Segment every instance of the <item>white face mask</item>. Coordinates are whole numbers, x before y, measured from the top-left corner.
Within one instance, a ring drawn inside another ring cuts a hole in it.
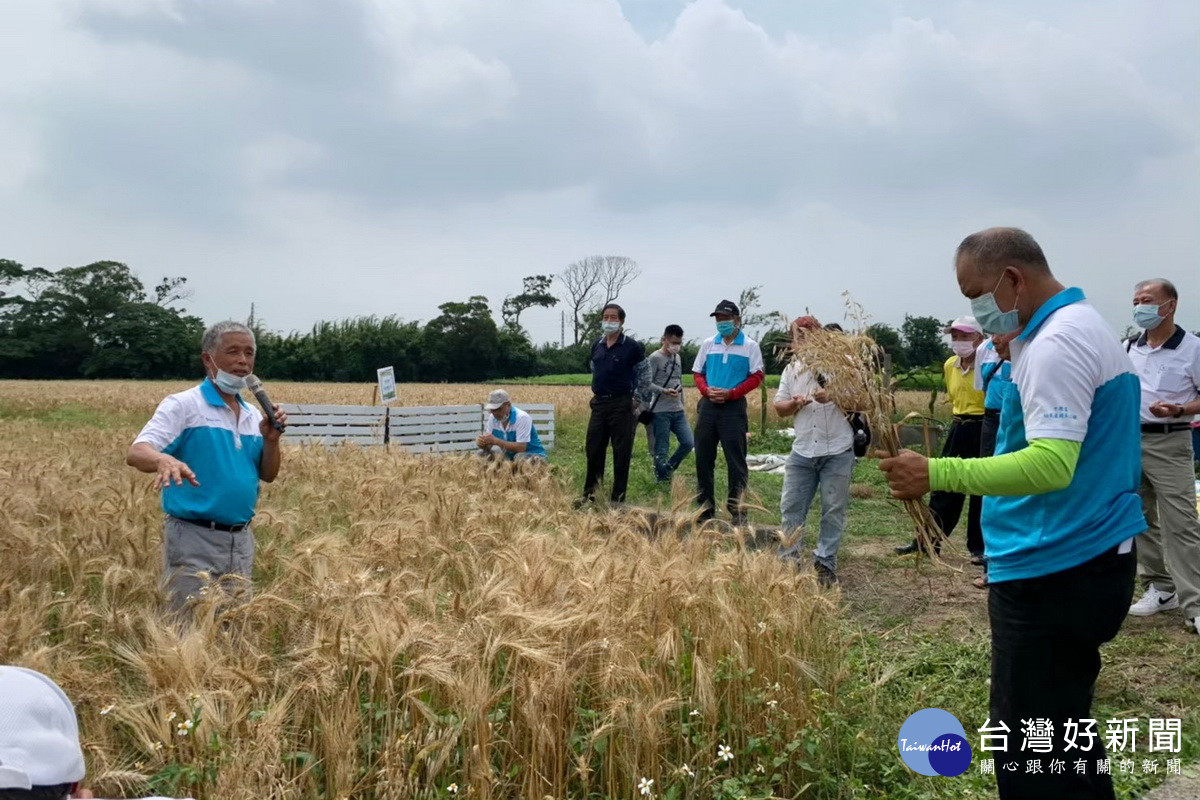
[[[673,355],[679,353],[681,345],[677,344],[666,344],[666,352]]]
[[[246,378],[230,374],[218,368],[216,375],[212,379],[214,384],[221,390],[229,394],[235,394],[246,387]]]
[[[610,335],[618,332],[621,326],[621,322],[609,321],[602,321],[601,328],[606,335]]]
[[[976,351],[976,347],[972,342],[962,341],[955,341],[951,343],[951,350],[961,358],[970,358]]]

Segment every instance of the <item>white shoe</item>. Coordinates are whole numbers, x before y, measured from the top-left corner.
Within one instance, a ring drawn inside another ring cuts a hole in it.
[[[1194,630],[1198,634],[1200,634],[1200,616],[1196,617],[1187,619],[1187,623],[1186,627],[1191,631]]]
[[[1129,607],[1128,614],[1138,616],[1149,616],[1159,612],[1177,609],[1179,605],[1176,593],[1165,593],[1158,590],[1155,586],[1151,585],[1140,599]]]

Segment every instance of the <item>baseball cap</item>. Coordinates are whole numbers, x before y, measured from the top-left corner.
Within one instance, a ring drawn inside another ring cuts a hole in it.
[[[506,403],[510,402],[510,397],[508,391],[501,389],[497,389],[489,393],[488,400],[484,407],[488,411],[496,410]]]
[[[85,776],[84,760],[79,738],[77,719],[71,702],[61,688],[45,675],[26,668],[0,665],[0,789],[29,789],[35,786],[50,786],[81,782]]]
[[[731,301],[726,299],[719,302],[710,316],[715,316],[719,314],[733,316],[740,316],[740,311],[737,305]]]
[[[974,317],[969,316],[961,316],[957,318],[947,327],[946,332],[958,331],[979,334],[983,333],[982,328]]]

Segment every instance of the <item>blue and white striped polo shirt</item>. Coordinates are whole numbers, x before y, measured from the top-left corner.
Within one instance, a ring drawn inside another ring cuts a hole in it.
[[[203,519],[230,525],[246,524],[254,516],[259,490],[259,468],[264,446],[259,426],[263,414],[237,397],[241,410],[238,420],[208,378],[200,386],[166,397],[136,439],[187,464],[193,471],[200,486],[193,486],[185,480],[182,486],[170,485],[162,490],[162,505],[165,513],[183,519]]]
[[[529,414],[515,406],[511,406],[509,417],[505,422],[498,421],[489,413],[488,420],[491,434],[497,438],[512,443],[522,442],[526,443],[525,453],[532,456],[546,457],[546,452],[541,442],[536,429]],[[504,450],[504,455],[507,460],[513,460],[516,454]]]
[[[984,497],[982,522],[991,581],[996,582],[1042,576],[1068,569],[1090,560],[1147,528],[1137,491],[1141,475],[1141,440],[1138,410],[1140,395],[1139,381],[1116,335],[1076,287],[1061,291],[1042,306],[1011,345],[1013,387],[1004,396],[995,454],[1019,451],[1035,439],[1058,439],[1082,443],[1074,478],[1066,489],[1037,495]]]
[[[733,389],[743,382],[753,373],[764,371],[764,363],[759,345],[741,329],[731,344],[727,344],[719,334],[703,341],[695,360],[692,371],[702,375],[710,387],[718,389]]]

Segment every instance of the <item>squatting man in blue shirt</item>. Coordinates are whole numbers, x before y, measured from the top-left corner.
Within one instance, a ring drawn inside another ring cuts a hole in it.
[[[482,455],[495,457],[510,462],[526,461],[541,462],[546,461],[546,453],[532,419],[528,413],[512,404],[509,394],[506,390],[499,389],[491,391],[483,408],[488,414],[486,431],[475,439]]]
[[[984,728],[1018,730],[1024,719],[1048,719],[1058,733],[1068,720],[1090,720],[1093,693],[1101,665],[1100,645],[1116,636],[1130,605],[1136,562],[1133,539],[1147,529],[1137,492],[1141,478],[1138,380],[1119,340],[1078,288],[1066,288],[1053,276],[1041,248],[1027,232],[1011,228],[993,228],[967,237],[957,249],[955,267],[959,287],[986,333],[1002,336],[1020,330],[1011,345],[1013,389],[1004,395],[994,457],[929,459],[909,450],[880,462],[895,498],[917,499],[934,489],[983,496],[982,526],[989,571],[989,616],[992,634],[990,716]],[[996,772],[1000,798],[1113,798],[1111,775],[1100,773],[1096,765],[1104,756],[1102,743],[1086,757],[1086,769],[1046,773]],[[1081,756],[1068,750],[1064,737],[1056,734],[1048,757],[1068,762]]]
[[[199,386],[164,398],[131,447],[126,462],[140,471],[156,475],[152,486],[161,490],[164,524],[164,584],[172,610],[178,611],[203,590],[208,580],[220,580],[227,591],[249,595],[255,542],[249,525],[255,512],[260,481],[274,482],[281,465],[280,436],[287,419],[285,411],[274,409],[278,428],[239,396],[255,366],[256,345],[253,332],[241,323],[227,321],[215,324],[203,334],[201,359],[207,376]]]

